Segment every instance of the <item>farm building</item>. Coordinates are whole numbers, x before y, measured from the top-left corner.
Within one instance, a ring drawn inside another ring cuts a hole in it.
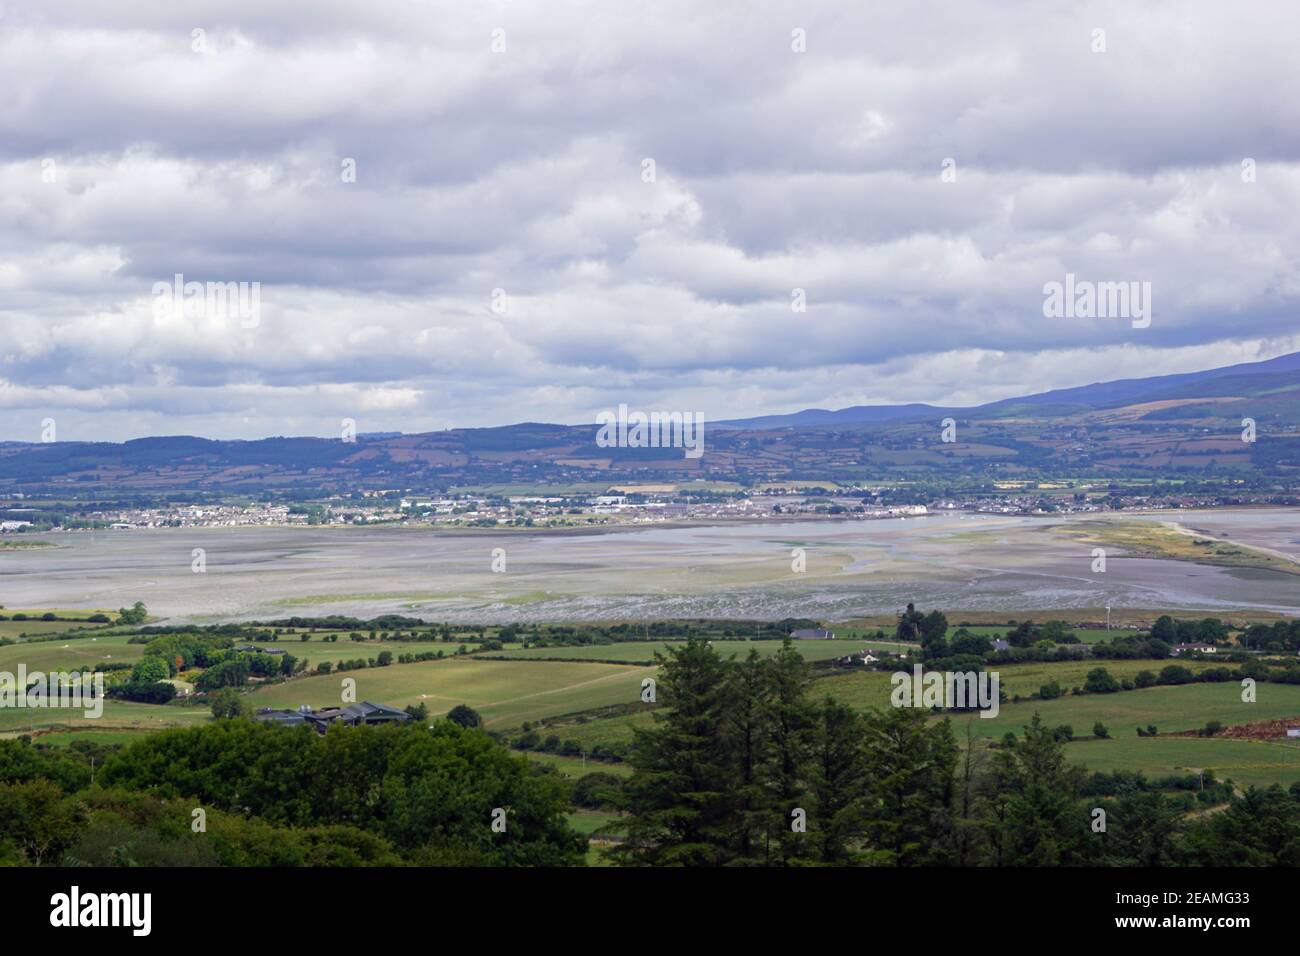
[[[799,629],[791,632],[790,637],[796,640],[823,639],[834,639],[834,633],[828,630],[818,628],[816,629]]]
[[[363,701],[343,707],[334,707],[315,710],[304,705],[296,711],[261,708],[254,716],[256,720],[286,726],[308,724],[323,734],[331,723],[338,722],[346,726],[371,725],[405,722],[414,719],[406,711],[380,704]]]
[[[1214,645],[1202,643],[1181,643],[1173,646],[1171,650],[1171,655],[1176,656],[1182,653],[1187,652],[1215,653],[1217,649]]]

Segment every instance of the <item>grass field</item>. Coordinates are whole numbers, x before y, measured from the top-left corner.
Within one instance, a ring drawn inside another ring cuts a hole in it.
[[[1054,680],[1068,693],[1074,687],[1083,685],[1090,670],[1103,666],[1115,679],[1132,678],[1143,669],[1157,673],[1170,661],[1104,661],[1088,660],[1075,662],[1015,664],[996,667],[1001,687],[1009,698],[1037,693],[1042,686]],[[813,695],[820,697],[828,693],[840,700],[859,708],[888,706],[892,686],[890,672],[862,670],[827,678],[824,683],[814,684]],[[1208,662],[1179,662],[1195,673],[1215,665]]]
[[[439,641],[402,642],[398,641],[371,641],[353,642],[345,635],[335,642],[328,642],[317,638],[304,642],[292,635],[283,635],[277,642],[249,641],[257,647],[281,649],[298,658],[307,660],[312,664],[328,661],[333,663],[342,660],[366,659],[373,658],[383,651],[389,651],[395,658],[402,654],[412,654],[442,651],[447,657],[455,654],[460,642],[447,643]],[[247,643],[238,640],[238,644]],[[466,645],[472,649],[475,645]]]
[[[1097,742],[1116,745],[1119,753],[1130,743],[1139,747],[1149,740],[1136,737],[1136,727],[1155,724],[1160,732],[1169,733],[1200,728],[1213,719],[1226,726],[1300,715],[1300,685],[1258,684],[1256,704],[1241,703],[1239,685],[1232,682],[1153,688],[1102,695],[1068,696],[1052,701],[1029,701],[1003,704],[996,719],[953,714],[957,737],[965,735],[961,723],[970,720],[978,736],[996,739],[1008,732],[1019,733],[1037,711],[1049,726],[1071,725],[1076,736],[1089,736],[1096,721],[1106,724],[1114,740]],[[650,710],[581,722],[567,722],[543,731],[577,742],[583,749],[627,744],[633,737],[632,727],[652,727],[654,719]],[[818,700],[828,694],[857,708],[888,706],[888,675],[856,674],[845,677],[828,678],[814,682],[810,696]],[[872,677],[870,684],[857,679]]]
[[[35,620],[17,621],[0,621],[0,637],[15,639],[24,634],[33,635],[43,635],[59,633],[71,633],[82,634],[105,625],[64,621],[45,621]]]
[[[211,719],[210,709],[202,706],[158,705],[113,700],[104,700],[102,716],[96,719],[87,718],[82,709],[12,708],[0,709],[0,736],[14,737],[34,729],[55,728],[70,732],[98,733],[111,730],[153,731],[178,726],[188,726]]]
[[[601,772],[611,774],[618,777],[630,777],[632,772],[630,765],[623,763],[608,762],[589,760],[584,761],[581,757],[573,757],[529,751],[516,751],[522,753],[535,763],[557,769],[565,776],[575,779],[591,773]]]
[[[1292,744],[1209,738],[1139,738],[1135,736],[1105,741],[1080,741],[1067,744],[1066,753],[1071,761],[1084,764],[1091,770],[1113,771],[1118,770],[1141,771],[1150,778],[1187,771],[1212,770],[1220,780],[1230,779],[1240,786],[1281,784],[1285,787],[1300,781],[1300,747]]]
[[[580,661],[585,660],[601,660],[634,663],[652,662],[656,653],[665,653],[669,647],[682,646],[685,642],[667,641],[637,641],[601,645],[520,648],[498,652],[486,652],[485,656],[513,660],[560,659]],[[908,645],[887,642],[854,640],[812,640],[795,642],[795,647],[806,661],[825,660],[860,652],[866,647],[889,650],[906,649]],[[719,641],[713,642],[713,646],[724,659],[733,656],[742,660],[752,650],[758,650],[761,655],[769,656],[779,650],[783,642],[778,640]]]
[[[303,678],[262,688],[247,697],[251,706],[292,707],[307,704],[315,707],[339,705],[343,678],[355,678],[357,700],[367,699],[400,707],[424,702],[434,716],[442,714],[461,702],[478,710],[489,727],[506,728],[545,717],[638,701],[641,681],[655,672],[653,668],[600,663],[491,661],[468,656],[421,663],[395,665]]]
[[[1136,738],[1136,727],[1154,724],[1160,732],[1176,732],[1199,729],[1212,719],[1228,726],[1300,715],[1300,685],[1259,684],[1257,703],[1242,703],[1240,684],[1229,682],[1149,688],[1142,690],[1003,705],[998,716],[992,719],[976,718],[977,730],[987,736],[998,737],[1007,732],[1019,732],[1037,711],[1049,726],[1070,725],[1076,736],[1090,736],[1094,722],[1100,721],[1108,727],[1113,738]]]
[[[129,634],[96,636],[84,634],[64,640],[39,641],[31,643],[21,642],[0,647],[0,670],[14,671],[19,663],[24,663],[29,671],[67,671],[109,662],[136,661],[143,655],[144,644],[128,644]]]

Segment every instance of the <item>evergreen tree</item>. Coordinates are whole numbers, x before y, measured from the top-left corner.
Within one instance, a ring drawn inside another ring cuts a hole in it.
[[[1088,853],[1091,816],[1077,798],[1083,772],[1081,768],[1066,763],[1063,744],[1036,714],[1020,739],[1008,733],[994,759],[1008,794],[1003,820],[1002,863],[1015,866],[1053,866],[1079,864]]]
[[[814,712],[807,698],[807,689],[810,678],[807,665],[787,637],[780,650],[767,662],[765,703],[767,724],[770,736],[764,779],[770,823],[768,849],[769,862],[786,866],[808,850],[806,835],[792,831],[792,812],[797,809],[806,809],[807,777]]]
[[[809,773],[810,807],[810,827],[817,861],[828,864],[845,864],[854,861],[864,828],[864,802],[867,785],[862,719],[855,711],[828,696],[817,710],[811,740]]]
[[[767,663],[756,650],[751,650],[745,660],[731,667],[725,697],[725,718],[722,723],[723,745],[733,764],[733,788],[731,797],[733,820],[731,841],[739,863],[761,862],[765,857],[765,835],[768,811],[762,778],[770,742],[765,696],[767,691]]]
[[[866,716],[868,777],[872,788],[867,830],[871,842],[873,859],[892,866],[919,865],[932,857],[931,848],[936,829],[949,830],[956,751],[949,720],[928,727],[924,710],[916,708],[889,708],[883,712],[873,711]]]
[[[622,862],[658,865],[714,866],[728,862],[732,856],[730,846],[733,788],[732,765],[719,730],[724,721],[728,666],[705,640],[693,637],[656,658],[660,665],[660,686],[668,706],[654,714],[655,727],[637,731],[630,757],[634,772],[627,785],[630,814],[626,841],[613,855]]]

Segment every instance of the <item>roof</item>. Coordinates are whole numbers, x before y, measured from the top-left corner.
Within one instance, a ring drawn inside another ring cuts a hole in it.
[[[401,719],[410,719],[411,715],[404,710],[381,704],[377,704],[369,701],[364,701],[349,705],[342,710],[343,715],[352,718],[361,718],[377,716],[381,717],[386,716]]]
[[[820,629],[801,629],[791,632],[791,637],[797,639],[823,639],[830,638],[834,635],[830,630]]]

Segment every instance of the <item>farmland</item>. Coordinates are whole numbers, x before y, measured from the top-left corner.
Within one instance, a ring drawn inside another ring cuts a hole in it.
[[[308,666],[293,678],[249,685],[242,695],[249,709],[335,706],[343,700],[344,680],[355,681],[355,698],[402,707],[424,704],[434,718],[463,703],[480,713],[487,729],[516,740],[528,724],[553,744],[527,753],[532,762],[574,780],[590,772],[630,775],[629,764],[583,759],[595,749],[623,753],[635,727],[652,727],[654,705],[640,702],[643,679],[658,675],[656,657],[684,644],[678,639],[556,644],[565,629],[542,629],[545,646],[527,646],[494,626],[439,631],[438,627],[403,628],[403,640],[366,639],[372,630],[285,628],[249,632],[244,640],[259,647],[281,649]],[[1189,769],[1210,769],[1241,784],[1300,780],[1300,746],[1214,738],[1173,738],[1167,734],[1197,730],[1213,720],[1225,726],[1300,716],[1300,684],[1260,683],[1255,703],[1242,703],[1238,682],[1195,683],[1098,694],[1072,694],[1099,665],[1118,681],[1131,681],[1142,671],[1158,672],[1169,660],[1084,660],[1002,664],[995,667],[1006,697],[994,719],[955,716],[959,724],[969,721],[977,737],[990,742],[1019,731],[1037,714],[1051,727],[1070,726],[1075,739],[1066,745],[1067,758],[1096,770],[1142,770],[1152,776]],[[78,710],[0,710],[0,736],[38,732],[43,743],[61,745],[82,738],[106,744],[125,743],[158,729],[210,722],[209,708],[200,700],[157,705],[108,698],[101,719],[89,720]],[[103,664],[133,664],[144,656],[145,643],[131,643],[129,630],[76,631],[77,623],[30,621],[15,622],[35,634],[41,625],[63,629],[62,637],[0,646],[0,670],[72,671]],[[892,687],[890,672],[856,668],[846,671],[819,671],[809,691],[816,700],[829,696],[858,710],[888,707]],[[915,655],[918,645],[873,639],[879,628],[860,622],[832,626],[836,639],[795,642],[795,649],[811,664],[862,652],[863,647]],[[775,654],[781,641],[718,638],[712,644],[724,658]],[[1089,644],[1129,636],[1134,632],[1079,628],[1074,633]],[[968,626],[969,632],[991,638],[1005,636],[1009,625],[988,620]],[[1064,695],[1050,700],[1036,699],[1040,688],[1055,681]],[[1188,660],[1177,662],[1195,674],[1221,663]],[[1135,728],[1156,726],[1162,737],[1138,737]],[[1093,726],[1104,724],[1112,739],[1093,739]],[[396,662],[397,656],[442,655],[418,662]],[[368,664],[341,671],[338,664],[357,661]],[[386,666],[376,666],[385,651],[395,660]],[[327,663],[333,673],[313,673]]]
[[[434,661],[360,670],[339,674],[306,677],[262,688],[248,695],[250,703],[258,707],[330,706],[339,704],[342,678],[355,678],[357,700],[370,699],[398,707],[425,703],[432,714],[441,714],[464,702],[482,714],[487,727],[510,727],[545,717],[637,701],[642,680],[654,672],[644,667],[590,662],[496,661],[467,656]]]
[[[486,655],[494,658],[514,660],[592,660],[634,663],[652,663],[657,654],[664,654],[672,646],[680,646],[681,642],[651,641],[637,641],[609,644],[563,647],[538,647],[511,649]],[[866,639],[841,640],[837,639],[800,641],[797,645],[799,653],[808,661],[827,660],[862,652],[864,648],[896,650],[906,649],[908,645],[892,642],[883,642]],[[782,642],[775,640],[752,640],[748,641],[719,641],[714,643],[721,655],[743,657],[755,649],[763,656],[769,656],[781,648]]]

